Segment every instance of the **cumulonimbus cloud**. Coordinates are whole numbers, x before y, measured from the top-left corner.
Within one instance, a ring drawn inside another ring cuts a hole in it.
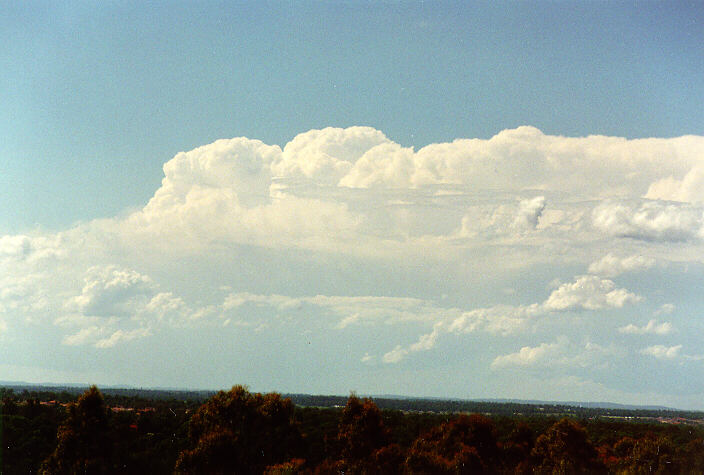
[[[417,150],[394,143],[380,131],[367,127],[315,129],[298,135],[282,148],[245,137],[223,140],[178,154],[164,165],[164,181],[146,206],[123,223],[122,231],[139,236],[162,236],[172,241],[189,240],[189,247],[224,241],[267,246],[286,246],[319,249],[378,249],[390,240],[420,235],[473,237],[491,228],[490,237],[497,233],[520,233],[537,228],[549,201],[551,208],[550,225],[575,214],[574,204],[611,199],[596,206],[590,217],[594,230],[614,236],[653,240],[680,241],[698,236],[702,223],[699,208],[642,200],[654,185],[672,176],[684,176],[699,164],[704,138],[691,136],[669,139],[626,140],[621,138],[596,136],[576,138],[546,135],[531,126],[504,131],[487,140],[461,139],[448,143],[432,144]],[[564,221],[559,229],[576,231]],[[520,203],[513,210],[507,199]]]
[[[46,315],[54,315],[68,326],[67,313],[77,322],[68,341],[107,345],[143,338],[157,327],[110,323],[134,317],[176,324],[200,316],[227,313],[222,302],[208,302],[197,308],[188,306],[169,285],[160,285],[141,268],[140,256],[155,255],[175,261],[184,256],[196,260],[213,252],[248,246],[287,251],[300,249],[326,256],[357,254],[369,259],[426,259],[430,262],[479,264],[487,274],[535,263],[586,265],[595,254],[594,247],[638,239],[644,247],[659,242],[688,246],[700,240],[703,221],[699,187],[704,137],[690,136],[665,139],[635,139],[597,136],[567,137],[546,134],[531,126],[501,131],[489,139],[462,139],[415,148],[396,143],[380,131],[369,127],[328,128],[301,133],[283,147],[244,137],[220,140],[174,156],[164,166],[163,182],[145,206],[124,216],[83,223],[63,231],[0,236],[0,315],[10,331],[17,320],[51,321]],[[366,300],[328,296],[295,298],[340,316],[335,325],[341,329],[378,320],[444,323],[401,350],[427,351],[446,333],[482,331],[498,335],[514,334],[535,316],[553,312],[609,310],[640,302],[642,298],[608,279],[653,266],[653,257],[616,251],[590,267],[589,274],[556,288],[544,301],[528,305],[490,304],[467,309],[445,308],[432,302]],[[95,318],[103,319],[106,329],[94,330]]]

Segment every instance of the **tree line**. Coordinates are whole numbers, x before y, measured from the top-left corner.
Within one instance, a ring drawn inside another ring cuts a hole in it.
[[[277,393],[253,393],[240,385],[217,393],[204,402],[170,399],[156,400],[122,399],[130,406],[109,405],[100,390],[93,386],[71,403],[51,404],[31,397],[23,401],[5,392],[2,399],[0,470],[1,474],[28,473],[58,474],[167,473],[192,474],[318,474],[611,473],[704,473],[704,431],[699,427],[569,418],[488,416],[479,414],[407,412],[379,408],[375,401],[351,395],[342,408],[301,407]]]

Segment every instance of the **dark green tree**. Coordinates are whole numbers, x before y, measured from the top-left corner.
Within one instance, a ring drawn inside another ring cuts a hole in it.
[[[385,446],[388,440],[388,433],[384,425],[381,412],[374,402],[370,399],[361,400],[352,394],[342,412],[338,428],[338,440],[341,445],[341,455],[344,460],[351,462],[366,460],[375,450]]]
[[[91,386],[78,400],[67,407],[67,417],[58,430],[56,448],[43,464],[41,472],[47,474],[102,474],[111,472],[111,459],[112,445],[110,440],[108,411],[102,394],[95,386]]]
[[[606,469],[598,459],[597,452],[589,440],[585,429],[575,421],[564,418],[547,429],[547,431],[538,437],[530,456],[534,459],[534,472],[545,474],[605,473]]]
[[[406,461],[407,470],[411,473],[494,473],[498,464],[498,448],[493,421],[483,416],[474,414],[472,415],[461,415],[432,429],[417,439],[412,446]]]
[[[535,435],[528,425],[521,421],[509,434],[507,439],[503,443],[501,449],[500,456],[502,460],[502,466],[508,471],[514,470],[520,472],[523,466],[527,466],[529,457],[535,441]]]
[[[400,453],[400,447],[387,445],[389,441],[389,432],[385,427],[381,411],[371,399],[361,400],[353,394],[349,398],[340,416],[338,427],[337,441],[340,449],[340,459],[337,464],[338,471],[351,474],[384,473],[396,473],[390,468],[396,461],[401,462],[404,458]],[[382,466],[387,468],[387,472],[380,472]]]
[[[625,437],[614,445],[614,454],[619,457],[618,469],[624,473],[631,474],[672,473],[677,473],[680,467],[675,456],[675,450],[671,441],[665,437],[658,437],[653,434],[648,434],[643,437],[636,439]],[[695,463],[692,458],[691,463]]]
[[[190,423],[190,438],[194,445],[192,449],[182,451],[176,464],[176,473],[200,473],[219,474],[244,473],[262,473],[268,466],[278,464],[290,459],[300,443],[300,435],[292,420],[294,407],[290,399],[282,399],[279,394],[252,394],[244,386],[235,386],[228,392],[221,391],[201,406],[192,417]]]

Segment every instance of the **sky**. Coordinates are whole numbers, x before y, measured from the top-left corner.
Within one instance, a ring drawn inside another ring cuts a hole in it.
[[[251,390],[327,394],[386,394],[459,398],[507,398],[654,404],[704,410],[704,300],[704,6],[698,2],[158,2],[68,2],[8,3],[0,16],[0,380],[13,381],[214,389],[245,383]]]

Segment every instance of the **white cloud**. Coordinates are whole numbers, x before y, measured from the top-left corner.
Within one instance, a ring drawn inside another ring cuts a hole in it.
[[[572,344],[567,337],[561,336],[553,343],[543,343],[535,347],[526,346],[521,348],[518,352],[498,356],[492,361],[491,369],[499,369],[517,367],[560,367],[571,368],[604,367],[610,365],[614,359],[623,356],[623,351],[614,347],[606,347],[590,342],[580,345]]]
[[[621,308],[626,304],[639,302],[641,297],[622,288],[616,288],[613,281],[590,275],[579,276],[575,282],[563,284],[557,289],[553,291],[543,305],[549,311],[578,309],[595,310],[610,308]]]
[[[291,297],[280,295],[261,295],[249,293],[238,293],[228,295],[225,299],[223,306],[224,311],[236,309],[248,304],[271,307],[281,311],[297,309],[305,305],[315,306],[328,311],[340,317],[337,328],[341,329],[354,324],[414,322],[419,321],[431,321],[437,318],[439,314],[447,312],[458,313],[458,309],[447,309],[437,306],[432,302],[414,298],[378,296],[326,296],[320,295],[309,297]]]
[[[0,237],[0,260],[10,258],[20,259],[26,257],[31,251],[31,240],[28,236],[22,235],[7,235]]]
[[[553,361],[562,356],[566,350],[568,342],[565,338],[563,338],[554,343],[543,343],[536,347],[524,346],[518,352],[505,355],[496,356],[490,367],[495,368],[535,366],[546,362]]]
[[[686,361],[700,361],[704,360],[704,355],[694,355],[682,354],[681,352],[683,345],[668,346],[662,345],[653,345],[640,350],[641,354],[653,357],[662,360],[676,360],[681,362]]]
[[[475,309],[462,312],[458,315],[447,312],[442,316],[442,320],[434,326],[432,332],[421,336],[418,342],[404,349],[400,344],[382,358],[386,362],[398,362],[410,354],[421,349],[426,350],[433,347],[440,332],[449,333],[470,333],[479,331],[507,336],[526,328],[530,321],[538,317],[554,312],[571,310],[576,311],[591,311],[618,308],[639,302],[641,297],[622,288],[616,288],[613,281],[601,279],[591,275],[577,277],[574,282],[560,285],[544,302],[521,306],[498,305],[493,307]],[[594,344],[590,344],[591,349],[597,348]],[[543,350],[537,350],[539,354]]]
[[[300,305],[301,300],[299,299],[286,296],[273,294],[271,295],[262,295],[245,292],[242,293],[230,294],[225,298],[223,305],[223,310],[228,310],[235,309],[247,304],[253,304],[261,306],[268,306],[281,309],[292,308]]]
[[[67,309],[77,311],[84,315],[107,317],[113,316],[120,317],[129,317],[134,316],[138,309],[148,303],[155,291],[155,286],[151,279],[133,270],[120,268],[116,266],[109,266],[105,267],[94,267],[88,270],[85,280],[85,284],[80,295],[74,297],[67,302]]]
[[[160,243],[187,249],[203,249],[220,242],[264,245],[268,247],[284,246],[316,248],[338,242],[358,225],[358,219],[349,212],[346,204],[329,200],[303,197],[284,192],[286,186],[274,186],[272,172],[283,159],[280,147],[241,137],[227,140],[220,140],[187,152],[180,153],[164,165],[165,176],[160,187],[146,206],[123,221],[115,223],[120,233],[125,233],[131,242],[140,239],[146,243],[158,237]]]
[[[271,184],[271,163],[280,158],[281,150],[278,146],[270,146],[259,141],[241,137],[232,139],[224,139],[195,149],[189,152],[181,152],[164,165],[164,177],[161,187],[150,202],[147,208],[171,208],[174,204],[187,202],[188,194],[199,190],[213,190],[226,189],[234,191],[236,201],[248,207],[269,202],[269,188]]]
[[[462,333],[485,332],[491,334],[499,334],[505,336],[515,333],[525,327],[529,318],[540,314],[540,307],[536,304],[523,307],[499,306],[488,308],[481,308],[463,312],[456,309],[448,309],[440,311],[438,316],[441,320],[435,323],[431,332],[421,335],[417,341],[405,348],[398,344],[392,351],[385,354],[382,359],[385,363],[397,363],[403,359],[411,353],[430,350],[434,347],[441,333]]]
[[[389,353],[382,359],[386,362],[398,362],[409,353],[428,350],[434,347],[439,336],[443,333],[469,333],[479,331],[495,334],[509,335],[525,327],[527,320],[546,312],[539,304],[515,307],[509,306],[499,306],[475,309],[467,311],[457,308],[440,306],[433,302],[420,299],[379,296],[338,296],[290,297],[279,295],[262,295],[247,293],[229,294],[225,299],[222,307],[224,312],[238,310],[247,305],[266,306],[282,311],[299,310],[305,305],[314,306],[327,311],[339,318],[336,328],[341,330],[353,325],[365,325],[413,323],[433,323],[432,331],[419,337],[417,342],[412,344],[406,349],[399,347]]]
[[[625,237],[650,241],[669,241],[673,242],[690,240],[698,237],[702,226],[702,210],[683,204],[666,203],[657,201],[647,201],[638,206],[631,204],[611,202],[607,202],[598,206],[593,210],[592,217],[593,225],[599,230],[607,234],[618,237]]]
[[[408,354],[409,350],[401,347],[401,345],[397,345],[394,349],[384,354],[381,360],[386,363],[397,363],[404,359]]]
[[[97,326],[93,325],[85,328],[81,328],[77,333],[65,336],[62,341],[63,344],[71,346],[82,345],[94,341],[102,335],[103,331]]]
[[[538,196],[533,198],[519,200],[517,204],[503,204],[489,211],[477,208],[464,215],[462,219],[460,229],[457,234],[460,237],[482,237],[486,239],[494,239],[498,236],[512,234],[520,234],[535,230],[546,206],[546,200],[544,196]]]
[[[666,303],[661,306],[655,313],[656,317],[658,315],[663,315],[670,314],[676,309],[675,305],[670,303]]]
[[[62,248],[62,236],[39,236],[17,235],[5,235],[0,237],[0,266],[12,262],[20,262],[35,263],[39,261],[54,258],[59,258],[65,255],[65,251]]]
[[[614,277],[626,273],[648,269],[654,266],[656,262],[653,258],[642,255],[634,255],[623,257],[618,257],[610,252],[601,259],[590,264],[588,271],[589,273],[607,277]]]
[[[301,248],[337,252],[390,255],[405,251],[412,254],[423,248],[442,254],[456,247],[470,247],[496,236],[518,234],[526,245],[525,232],[534,230],[544,239],[558,239],[563,247],[588,230],[579,228],[588,201],[607,198],[632,199],[644,196],[651,184],[668,176],[684,173],[696,163],[696,153],[704,138],[695,137],[637,140],[596,136],[573,138],[546,135],[531,126],[502,131],[489,140],[459,139],[449,143],[432,144],[415,151],[390,141],[382,132],[368,127],[315,129],[298,135],[283,148],[243,137],[218,141],[178,155],[164,165],[164,181],[146,206],[125,220],[113,220],[114,229],[127,244],[159,242],[162,247],[199,251],[218,245],[241,244],[280,248]],[[652,211],[646,203],[631,221],[614,209],[597,206],[592,219],[595,229],[615,235],[670,240],[687,239],[692,233],[687,213],[667,209]],[[431,241],[428,236],[450,239]]]
[[[197,319],[200,315],[186,304],[181,297],[176,296],[171,292],[160,292],[152,297],[150,301],[143,308],[140,313],[148,315],[160,322],[168,322],[169,324],[177,326],[183,324],[190,319]],[[204,311],[201,308],[200,312]]]
[[[546,205],[546,199],[542,195],[531,199],[522,200],[519,204],[519,210],[514,220],[513,225],[516,228],[520,230],[525,229],[535,229],[538,224],[538,221],[544,210]]]
[[[129,331],[121,330],[117,330],[110,335],[109,337],[100,339],[93,345],[98,348],[110,348],[123,341],[129,341],[134,339],[143,338],[152,334],[148,328],[140,328]]]
[[[394,143],[386,143],[373,148],[364,154],[354,165],[351,171],[339,181],[339,185],[344,187],[365,188],[371,187],[406,188],[437,182],[431,174],[422,174],[423,170],[415,168],[414,159],[414,151],[410,148],[406,148]]]
[[[62,337],[62,343],[69,346],[90,345],[100,348],[111,348],[123,342],[146,337],[153,334],[155,330],[165,326],[181,327],[203,316],[213,316],[213,312],[206,312],[207,308],[192,309],[179,297],[170,292],[158,292],[158,286],[150,277],[132,269],[113,265],[92,267],[86,271],[83,285],[80,294],[67,299],[58,310],[59,314],[54,320],[55,326],[71,333]]]
[[[369,150],[379,145],[391,143],[383,133],[370,127],[352,127],[344,129],[330,127],[320,130],[312,130],[298,135],[285,146],[280,160],[272,165],[272,169],[275,176],[281,178],[296,178],[303,177],[321,183],[334,185],[347,174],[357,161]]]
[[[358,160],[348,174],[340,181],[340,185],[353,187],[392,186],[416,187],[431,184],[459,184],[486,189],[519,191],[529,189],[548,189],[586,198],[596,198],[644,195],[652,183],[671,174],[686,171],[695,161],[704,141],[702,137],[684,137],[673,139],[626,140],[621,138],[597,136],[574,138],[546,135],[536,128],[526,126],[515,129],[505,130],[488,140],[472,139],[458,139],[451,143],[431,144],[416,152],[391,144],[385,144],[378,149],[372,149]]]
[[[682,349],[682,345],[678,345],[669,347],[662,345],[653,345],[655,346],[650,346],[641,350],[641,354],[652,356],[658,359],[674,359],[678,357],[681,349]]]
[[[430,333],[422,335],[419,337],[418,341],[412,344],[407,348],[402,348],[399,344],[391,351],[383,355],[382,360],[386,363],[397,363],[404,359],[407,355],[411,353],[430,350],[434,348],[443,326],[443,322],[437,322]]]
[[[459,317],[453,318],[448,327],[448,331],[459,333],[468,333],[476,331],[484,331],[504,335],[509,335],[525,327],[527,320],[531,317],[538,316],[541,312],[540,306],[536,304],[525,306],[513,306],[499,305],[492,307],[476,309],[464,312]]]
[[[646,334],[665,335],[671,333],[673,329],[670,322],[666,322],[658,323],[656,320],[652,319],[645,325],[641,327],[631,324],[618,329],[619,333],[641,335]]]
[[[654,268],[656,263],[701,261],[702,198],[699,184],[704,137],[635,140],[596,136],[573,138],[547,135],[530,126],[501,132],[489,139],[461,139],[414,149],[394,143],[380,131],[367,127],[305,131],[282,148],[246,138],[222,140],[179,154],[164,165],[163,183],[144,207],[124,216],[84,223],[58,233],[42,232],[0,237],[0,316],[15,337],[26,328],[51,334],[66,345],[91,345],[104,349],[143,339],[169,328],[201,338],[203,327],[275,337],[281,326],[299,327],[307,324],[322,335],[343,339],[370,336],[353,363],[395,362],[423,354],[435,359],[433,349],[447,342],[449,335],[489,343],[498,356],[494,367],[589,367],[606,363],[619,351],[583,341],[617,329],[610,316],[616,308],[632,319],[626,306],[642,302],[642,314],[671,312],[674,307],[654,308],[662,301],[679,301],[665,285],[655,297],[648,293],[653,284],[635,279],[628,290],[608,278]],[[623,333],[664,335],[673,329],[669,322],[652,321],[639,327],[633,324],[620,328]],[[589,266],[589,273],[545,291],[541,284],[560,274],[562,279]],[[527,346],[516,339],[529,336],[542,344]],[[685,315],[676,325],[680,332],[688,331]],[[457,353],[471,357],[474,348],[461,348]],[[687,283],[698,268],[690,265]],[[569,340],[556,339],[555,334],[569,334]]]
[[[693,203],[702,203],[704,200],[704,165],[696,165],[688,171],[680,181],[672,176],[665,177],[654,182],[649,187],[645,197],[651,199],[686,202]]]
[[[17,313],[22,315],[25,320],[32,320],[46,311],[49,305],[47,287],[47,281],[51,279],[46,275],[33,273],[31,271],[17,272],[8,271],[5,276],[0,277],[0,314],[5,313]]]

